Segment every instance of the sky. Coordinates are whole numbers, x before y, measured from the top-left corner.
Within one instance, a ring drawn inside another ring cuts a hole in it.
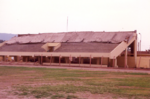
[[[55,32],[78,31],[132,31],[137,30],[138,36],[138,42],[141,38],[142,44],[142,50],[146,50],[150,48],[150,0],[0,0],[0,33],[7,33],[20,34],[31,33],[29,34],[36,33],[46,33]],[[68,30],[67,27],[67,17],[68,19]]]

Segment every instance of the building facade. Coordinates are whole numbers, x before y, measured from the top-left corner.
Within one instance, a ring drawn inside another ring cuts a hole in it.
[[[104,67],[115,67],[136,68],[137,66],[137,35],[136,31],[127,31],[107,32],[103,31],[103,32],[84,31],[82,32],[70,32],[54,33],[50,33],[30,34],[18,35],[18,37],[14,37],[8,41],[4,42],[0,44],[0,53],[1,61],[5,62],[8,56],[9,57],[13,57],[14,61],[12,62],[20,62],[24,63],[27,62],[40,64],[45,65],[52,65],[83,66]]]

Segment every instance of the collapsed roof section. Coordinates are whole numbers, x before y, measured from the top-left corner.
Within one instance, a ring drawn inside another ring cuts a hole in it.
[[[13,44],[18,43],[22,44],[29,43],[50,43],[54,42],[58,43],[67,42],[75,42],[73,43],[82,42],[92,42],[109,43],[121,43],[123,41],[129,42],[132,38],[136,32],[136,31],[119,32],[94,32],[90,31],[92,32],[74,32],[58,33],[46,33],[34,35],[25,35],[17,37],[14,37],[10,40],[5,43],[9,44]]]

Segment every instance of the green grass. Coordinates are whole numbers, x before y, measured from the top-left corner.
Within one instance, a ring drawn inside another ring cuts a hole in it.
[[[130,73],[112,72],[92,71],[76,70],[58,69],[38,68],[18,67],[0,67],[0,82],[4,83],[6,81],[8,82],[14,80],[20,81],[17,84],[9,85],[13,87],[13,92],[17,95],[29,96],[33,96],[36,98],[42,98],[49,97],[52,99],[58,99],[62,98],[69,99],[73,99],[82,98],[75,93],[79,92],[85,94],[83,93],[89,92],[92,94],[103,94],[107,96],[107,94],[113,95],[111,96],[117,98],[123,97],[137,99],[143,98],[148,99],[150,98],[150,75],[145,73]],[[4,79],[4,77],[8,78],[10,79]],[[72,94],[74,95],[70,95],[70,93]]]
[[[57,99],[64,98],[64,95],[62,94],[57,94],[55,95],[54,95],[50,98],[54,99]]]
[[[68,95],[66,99],[77,99],[78,97],[74,95]]]

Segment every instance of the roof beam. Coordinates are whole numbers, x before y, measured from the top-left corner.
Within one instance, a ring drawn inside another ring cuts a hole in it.
[[[128,42],[123,41],[114,49],[110,52],[110,59],[114,59],[112,58],[119,56],[128,46],[136,40],[136,36],[138,35],[134,34],[134,37]],[[135,47],[136,47],[136,46],[135,45]]]
[[[40,55],[45,56],[52,56],[50,55],[59,57],[61,55],[63,57],[69,57],[71,55],[73,57],[80,57],[78,56],[85,57],[91,57],[89,56],[96,57],[103,57],[101,56],[105,57],[109,57],[110,56],[109,53],[96,53],[82,52],[70,52],[72,53],[68,52],[0,52],[0,55],[3,56],[42,56]]]

